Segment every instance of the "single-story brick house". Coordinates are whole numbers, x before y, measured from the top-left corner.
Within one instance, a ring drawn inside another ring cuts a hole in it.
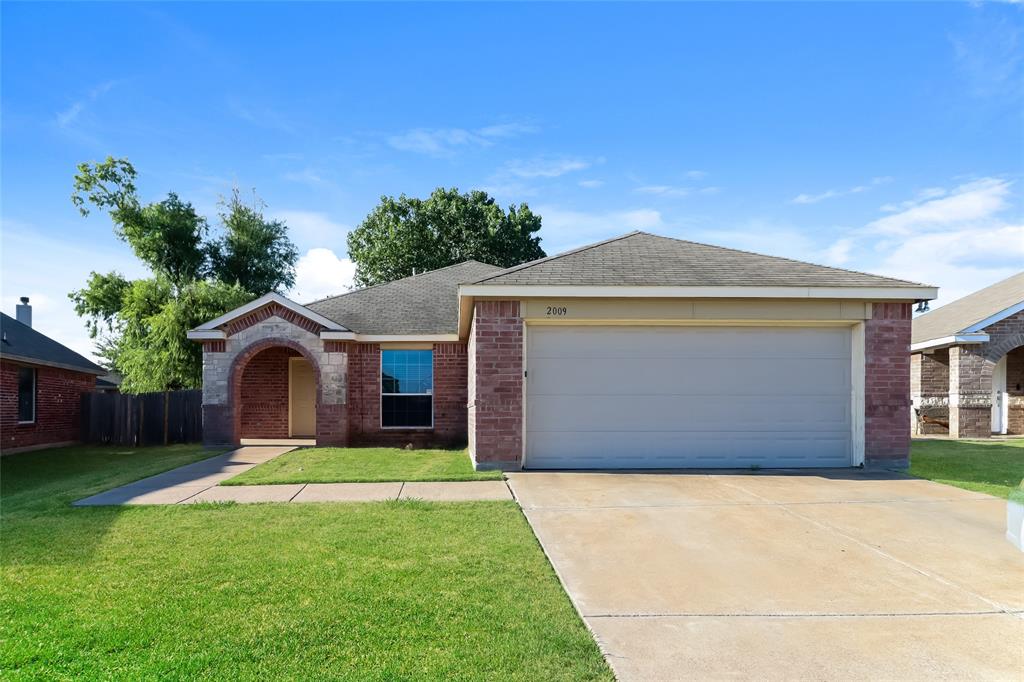
[[[81,429],[80,416],[81,395],[95,390],[97,376],[107,374],[106,370],[72,350],[32,328],[32,311],[27,297],[16,308],[16,319],[0,312],[0,449],[4,454],[74,443],[80,440]]]
[[[914,319],[912,330],[911,390],[914,413],[912,428],[918,434],[948,434],[956,438],[986,438],[993,434],[1024,434],[1024,271]]]
[[[473,261],[303,305],[272,293],[193,330],[189,336],[204,345],[204,433],[208,442],[235,442],[250,437],[313,436],[319,444],[467,444],[476,468],[592,468],[906,466],[909,455],[911,306],[936,297],[936,288],[905,281],[634,232],[621,237],[504,270]]]

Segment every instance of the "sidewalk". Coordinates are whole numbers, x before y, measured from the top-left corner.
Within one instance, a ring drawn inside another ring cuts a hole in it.
[[[241,503],[276,502],[356,502],[413,499],[434,501],[513,500],[512,494],[504,481],[430,482],[331,483],[230,486],[218,486],[220,482],[294,449],[290,447],[244,446],[234,451],[144,479],[74,502],[73,506],[162,505],[229,501]]]

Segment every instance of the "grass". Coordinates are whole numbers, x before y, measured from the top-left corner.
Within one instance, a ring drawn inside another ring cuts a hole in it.
[[[222,483],[228,485],[353,482],[499,480],[503,475],[498,471],[475,471],[465,450],[406,450],[395,448],[338,448],[324,447],[295,450],[268,461]]]
[[[1024,440],[981,440],[973,441],[959,440],[916,440],[912,443],[910,474],[923,478],[969,490],[1006,498],[1021,482],[1024,477]]]
[[[612,677],[592,639],[576,615],[518,508],[512,502],[315,504],[207,505],[72,508],[71,500],[203,457],[202,450],[175,447],[142,450],[70,448],[9,456],[0,460],[0,551],[0,679],[413,679],[608,680]]]

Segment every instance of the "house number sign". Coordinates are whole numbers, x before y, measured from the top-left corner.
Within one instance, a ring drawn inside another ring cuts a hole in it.
[[[546,316],[567,316],[567,307],[563,306],[552,306],[548,305],[550,306],[546,306]]]

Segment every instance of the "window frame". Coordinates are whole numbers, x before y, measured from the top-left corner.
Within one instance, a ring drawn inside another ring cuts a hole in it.
[[[434,374],[433,370],[434,358],[434,348],[381,348],[379,352],[378,375],[379,417],[380,430],[408,431],[413,430],[426,431],[434,429],[435,415]],[[383,361],[385,352],[402,352],[404,351],[428,351],[431,355],[431,387],[429,393],[385,393],[383,389]],[[430,396],[430,426],[384,426],[383,421],[383,405],[385,396]]]
[[[37,368],[28,366],[19,366],[18,395],[18,416],[17,425],[31,425],[37,423],[37,401],[38,381]],[[31,374],[31,419],[25,420],[21,419],[21,373],[27,369]]]

